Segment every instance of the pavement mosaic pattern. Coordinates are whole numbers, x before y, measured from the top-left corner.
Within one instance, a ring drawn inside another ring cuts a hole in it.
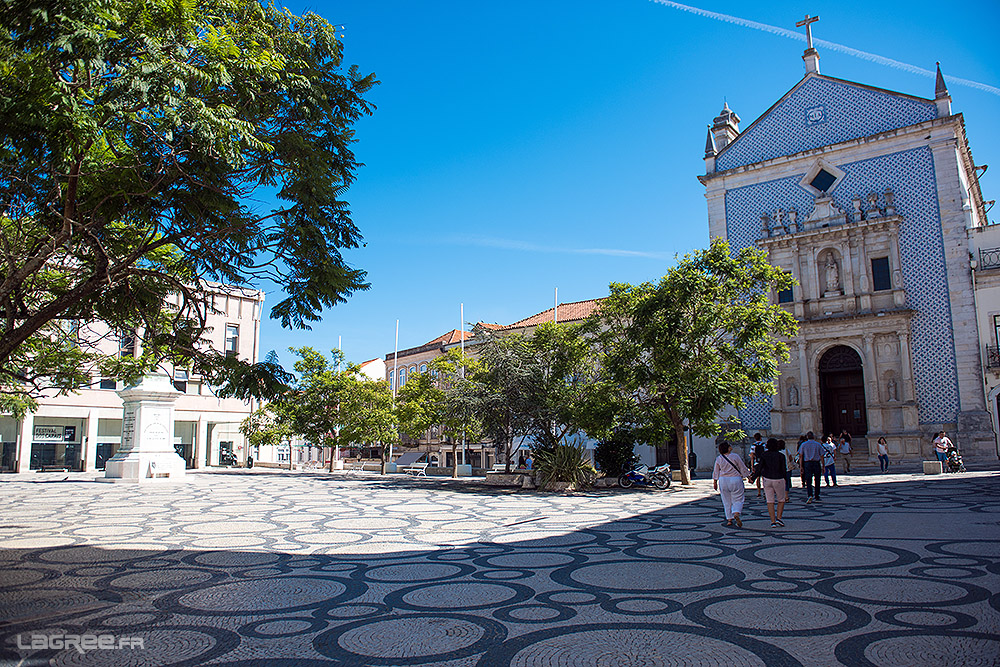
[[[786,529],[771,529],[763,502],[751,496],[742,531],[721,526],[721,504],[708,481],[669,491],[605,491],[568,495],[497,491],[466,481],[254,471],[247,473],[196,473],[186,483],[149,488],[96,484],[84,475],[13,475],[0,481],[0,663],[27,665],[716,665],[991,665],[1000,663],[1000,474],[987,472],[926,478],[915,475],[849,476],[817,504],[806,505],[798,487],[785,513]],[[88,634],[142,639],[142,647],[114,650],[30,649],[31,637]]]

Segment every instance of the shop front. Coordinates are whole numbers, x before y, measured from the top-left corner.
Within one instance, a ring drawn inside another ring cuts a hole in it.
[[[60,423],[33,423],[29,469],[34,470],[60,469],[69,470],[81,470],[82,438],[83,425],[82,420],[66,420]]]

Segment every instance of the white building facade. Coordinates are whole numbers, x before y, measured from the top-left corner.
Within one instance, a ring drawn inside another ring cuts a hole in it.
[[[37,411],[20,421],[0,414],[0,469],[7,471],[56,470],[93,471],[103,469],[106,461],[114,455],[121,443],[123,404],[116,391],[125,387],[115,379],[95,376],[89,388],[64,396],[49,394],[40,399]],[[241,421],[250,414],[250,405],[238,399],[217,397],[203,380],[183,369],[167,368],[180,394],[175,410],[174,447],[190,469],[224,464],[228,461],[245,462],[247,455],[259,460],[261,452],[249,451],[239,430]],[[212,347],[251,363],[257,362],[261,311],[264,297],[263,292],[216,286],[211,289],[215,313],[208,313],[207,322],[211,330],[205,335]],[[101,339],[100,348],[107,354],[136,354],[136,338],[102,331],[102,323],[89,323],[80,327],[81,336],[96,336]]]

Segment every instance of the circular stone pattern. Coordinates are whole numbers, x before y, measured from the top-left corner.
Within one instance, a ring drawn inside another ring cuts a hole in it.
[[[283,610],[302,609],[343,596],[349,590],[345,584],[336,579],[316,577],[282,577],[268,580],[241,581],[217,585],[180,595],[176,601],[188,613],[208,615],[253,614]]]
[[[582,587],[615,592],[645,593],[694,591],[726,586],[737,583],[743,579],[743,574],[737,570],[714,564],[710,566],[692,563],[668,562],[609,561],[575,568],[563,568],[552,573],[552,580],[567,586],[577,588]]]
[[[964,582],[906,576],[860,575],[821,580],[815,584],[815,589],[823,594],[836,599],[845,599],[849,601],[887,606],[891,605],[908,606],[951,606],[971,604],[988,598],[989,594],[986,590]]]
[[[136,572],[112,578],[108,584],[111,588],[134,590],[174,590],[203,584],[217,577],[210,571],[187,568],[170,569]]]
[[[620,623],[612,627],[602,624],[552,628],[520,636],[492,650],[479,661],[481,667],[501,664],[519,667],[534,667],[540,665],[565,665],[582,666],[593,665],[640,666],[714,664],[735,666],[800,665],[792,656],[778,648],[751,638],[735,634],[727,635],[727,641],[713,637],[707,629],[690,626],[648,623]]]
[[[845,640],[836,647],[836,656],[841,663],[861,667],[887,667],[901,665],[942,665],[987,666],[996,664],[997,657],[1000,653],[1000,638],[994,635],[964,631],[920,629],[916,630],[897,630],[859,635]]]
[[[795,567],[813,567],[817,566],[839,570],[846,569],[864,569],[894,567],[908,564],[916,561],[918,557],[910,552],[884,547],[865,545],[841,544],[825,544],[821,552],[817,552],[816,548],[808,545],[769,545],[747,549],[740,552],[739,557],[745,560],[762,564]]]
[[[527,586],[476,581],[421,585],[394,592],[385,598],[386,604],[393,608],[406,608],[418,611],[446,609],[467,610],[497,607],[518,603],[528,599],[535,593]]]
[[[502,641],[507,635],[503,625],[490,619],[442,612],[430,614],[416,614],[367,619],[340,626],[321,634],[314,639],[313,646],[317,652],[329,658],[338,659],[347,664],[385,665],[441,663],[481,653]]]
[[[368,570],[363,574],[366,579],[373,582],[388,583],[403,583],[440,581],[469,574],[476,569],[468,565],[456,563],[442,563],[420,562],[389,565],[375,567]]]
[[[796,595],[783,594],[779,595],[738,595],[709,599],[686,606],[683,610],[684,616],[693,622],[728,633],[733,631],[762,636],[793,636],[843,633],[867,625],[872,619],[866,612],[842,603],[820,600]]]
[[[492,556],[483,559],[487,565],[500,568],[548,568],[564,566],[585,560],[581,557],[576,557],[572,554],[534,551],[518,551],[511,553]]]

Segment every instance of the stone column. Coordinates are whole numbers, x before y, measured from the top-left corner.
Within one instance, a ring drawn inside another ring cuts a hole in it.
[[[98,410],[91,409],[88,414],[86,430],[82,450],[82,471],[87,472],[96,469],[96,453],[98,442]]]
[[[177,391],[169,377],[157,374],[145,377],[139,384],[117,392],[124,402],[121,448],[106,464],[105,478],[109,480],[142,483],[183,480],[185,473],[185,462],[176,452],[173,446],[174,418],[174,403],[181,394]]]
[[[193,447],[194,447],[193,458],[193,468],[198,469],[207,467],[207,454],[208,423],[203,415],[200,414],[196,426],[196,430]]]
[[[33,414],[28,412],[20,424],[18,443],[17,466],[16,471],[19,473],[27,473],[30,469],[30,465],[31,447],[33,439]]]

